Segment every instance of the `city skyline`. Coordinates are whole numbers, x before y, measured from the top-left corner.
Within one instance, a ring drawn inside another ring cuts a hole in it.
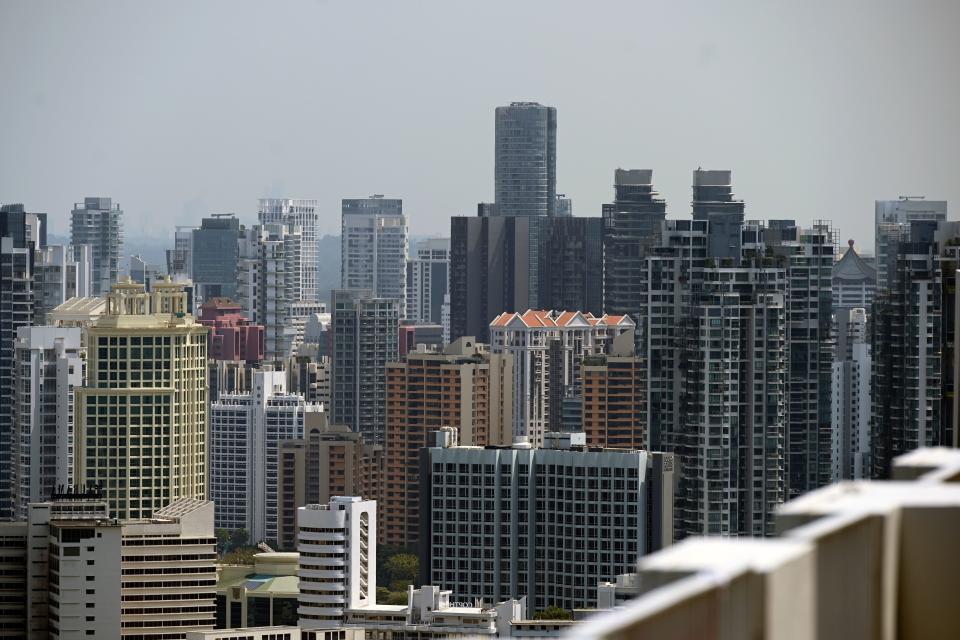
[[[245,5],[204,4],[182,23],[177,13],[119,4],[96,12],[84,3],[56,9],[9,4],[0,9],[0,68],[13,99],[0,106],[7,152],[0,162],[0,192],[51,216],[51,231],[65,235],[70,204],[87,195],[106,195],[123,204],[129,237],[166,233],[168,224],[193,224],[211,213],[235,211],[244,224],[254,223],[258,197],[317,198],[320,234],[336,234],[340,199],[388,192],[406,200],[412,235],[444,234],[449,215],[472,215],[478,201],[493,201],[493,108],[529,99],[558,109],[557,190],[571,196],[576,216],[596,215],[612,195],[611,172],[617,168],[652,168],[671,219],[689,215],[689,171],[698,166],[733,170],[748,219],[790,217],[802,224],[831,218],[842,235],[864,249],[872,245],[872,202],[910,194],[957,201],[960,189],[951,178],[950,145],[960,126],[950,107],[960,95],[960,80],[941,71],[941,61],[960,57],[960,44],[949,36],[960,6],[928,2],[923,7],[851,3],[828,10],[744,4],[731,7],[614,6],[620,20],[535,3],[515,9],[508,23],[487,6],[420,39],[416,27],[395,29],[401,10],[408,25],[432,25],[453,17],[442,4],[382,9],[370,16],[354,7],[323,3],[265,10]],[[269,87],[293,87],[306,98],[269,109],[255,94]],[[350,22],[383,44],[367,54],[345,45]],[[464,30],[499,29],[502,47],[472,47]],[[110,34],[112,47],[66,46],[80,32]],[[285,28],[282,48],[252,34]],[[640,38],[634,27],[642,17],[661,26]],[[542,53],[544,41],[566,36],[570,45]],[[387,110],[378,95],[400,95]],[[624,72],[639,82],[622,83]]]

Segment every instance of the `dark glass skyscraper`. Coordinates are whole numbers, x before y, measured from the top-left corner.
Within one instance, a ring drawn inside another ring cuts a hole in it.
[[[556,209],[556,144],[557,114],[555,108],[531,102],[515,102],[508,106],[496,108],[495,139],[495,199],[500,216],[554,216]]]
[[[232,214],[215,214],[211,217],[204,218],[200,228],[193,230],[193,279],[199,299],[206,300],[216,297],[236,297],[237,282],[238,242],[240,234],[239,220]]]
[[[590,312],[599,317],[604,314],[603,249],[603,219],[598,217],[556,217],[542,222],[539,273],[539,306],[546,309]]]
[[[638,324],[645,313],[647,301],[641,285],[641,275],[644,269],[647,248],[654,243],[666,214],[666,204],[652,188],[652,170],[629,170],[617,169],[615,173],[615,199],[613,203],[603,205],[604,231],[605,291],[605,311],[614,314],[629,314]]]

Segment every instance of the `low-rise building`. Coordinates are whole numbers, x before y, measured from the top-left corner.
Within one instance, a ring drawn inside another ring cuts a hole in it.
[[[245,627],[256,627],[295,626],[298,620],[297,613],[299,591],[297,574],[299,555],[295,553],[269,552],[254,554],[254,565],[219,565],[216,602],[217,629],[233,629],[239,632]]]

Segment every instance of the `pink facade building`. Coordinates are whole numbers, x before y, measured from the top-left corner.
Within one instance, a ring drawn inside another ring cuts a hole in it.
[[[208,357],[212,360],[244,362],[251,364],[262,362],[264,355],[264,326],[253,323],[243,315],[240,305],[227,298],[213,298],[201,305],[199,322],[204,325],[210,327],[208,350]]]

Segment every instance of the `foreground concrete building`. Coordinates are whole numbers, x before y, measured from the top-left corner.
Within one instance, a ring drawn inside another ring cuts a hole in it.
[[[216,544],[213,527],[213,503],[186,498],[170,503],[147,519],[119,520],[108,517],[108,505],[93,491],[53,495],[54,501],[31,504],[26,521],[0,523],[0,575],[6,576],[0,587],[4,597],[0,606],[0,637],[40,640],[48,638],[121,638],[125,640],[175,640],[185,638],[188,631],[213,629],[215,620]]]
[[[893,461],[893,482],[846,482],[819,489],[783,506],[776,515],[778,538],[765,540],[694,538],[640,560],[636,573],[599,586],[599,607],[616,607],[571,629],[569,638],[702,638],[712,640],[743,638],[788,638],[800,640],[839,640],[952,638],[960,636],[960,618],[953,612],[960,558],[953,550],[954,533],[960,525],[960,453],[949,449],[920,449]]]

